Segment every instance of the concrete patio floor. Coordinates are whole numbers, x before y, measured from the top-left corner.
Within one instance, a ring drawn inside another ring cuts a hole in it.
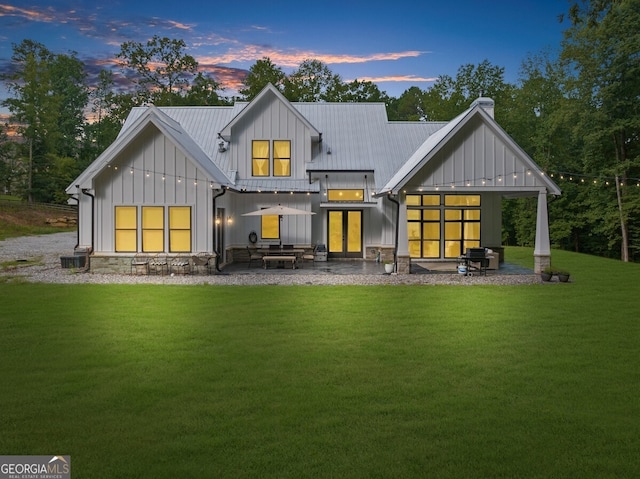
[[[385,274],[384,264],[371,261],[356,259],[349,260],[343,259],[331,259],[325,262],[305,262],[303,267],[293,269],[288,265],[284,267],[271,267],[264,269],[261,264],[253,263],[250,268],[248,263],[232,263],[221,268],[222,274],[243,275],[277,274],[282,275],[378,275]],[[411,274],[457,274],[457,262],[412,262],[411,269]],[[487,270],[487,275],[529,275],[534,274],[532,270],[508,263],[502,263],[499,270]]]

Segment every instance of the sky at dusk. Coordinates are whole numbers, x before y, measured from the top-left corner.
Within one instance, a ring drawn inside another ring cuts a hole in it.
[[[227,88],[223,95],[235,94],[239,80],[257,60],[267,56],[287,73],[295,70],[304,59],[319,59],[345,81],[368,80],[376,83],[380,89],[395,98],[413,85],[426,90],[440,74],[455,77],[459,67],[466,64],[477,64],[486,59],[494,65],[505,67],[505,81],[516,82],[522,61],[530,54],[540,53],[545,48],[558,49],[567,22],[560,24],[557,17],[568,10],[568,0],[534,0],[376,1],[262,1],[246,0],[235,2],[146,0],[97,2],[74,0],[46,1],[22,1],[0,0],[0,71],[8,71],[13,45],[27,39],[38,41],[55,53],[76,52],[90,74],[113,65],[121,44],[127,41],[145,42],[154,35],[185,40],[187,53],[195,57],[202,70],[212,72],[217,81]],[[7,92],[0,87],[0,99]]]

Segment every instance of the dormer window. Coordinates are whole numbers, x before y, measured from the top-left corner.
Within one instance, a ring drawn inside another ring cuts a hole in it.
[[[274,154],[273,165],[273,176],[286,177],[291,176],[291,142],[288,140],[273,140],[273,147]]]
[[[252,145],[252,176],[269,176],[270,144],[269,140],[253,140]]]
[[[291,177],[291,140],[273,140],[273,149],[269,140],[253,140],[252,145],[252,176],[257,177],[267,177],[272,175],[275,177]],[[271,158],[271,151],[273,151],[273,158]]]

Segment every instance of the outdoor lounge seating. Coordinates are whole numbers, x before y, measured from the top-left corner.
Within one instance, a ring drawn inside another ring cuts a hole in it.
[[[199,269],[204,269],[205,271],[209,271],[209,262],[212,258],[212,254],[202,252],[191,257],[192,267],[193,273],[197,273]]]
[[[315,267],[316,253],[316,247],[314,247],[313,251],[303,253],[300,258],[300,263],[304,268],[304,262],[307,261],[311,261]]]
[[[269,254],[271,255],[266,255],[262,257],[263,265],[263,269],[267,269],[270,263],[275,262],[280,263],[282,261],[283,265],[287,263],[291,263],[292,269],[296,269],[297,259],[295,255],[273,255]]]
[[[150,259],[149,264],[149,272],[151,273],[165,275],[163,274],[168,274],[169,270],[168,258],[166,253],[158,253]]]
[[[253,250],[248,246],[247,245],[247,250],[249,258],[248,268],[250,268],[253,261],[257,261],[259,262],[263,259],[263,255],[259,253],[254,249]]]
[[[170,272],[173,274],[186,274],[190,273],[191,265],[188,257],[180,256],[176,256],[170,260]]]
[[[131,263],[131,274],[145,274],[145,275],[149,273],[149,254],[139,253],[132,258]]]

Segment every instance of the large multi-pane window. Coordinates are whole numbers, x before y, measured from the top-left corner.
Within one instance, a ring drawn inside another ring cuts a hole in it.
[[[141,238],[141,251],[150,253],[166,251],[165,238],[168,234],[168,252],[191,252],[191,206],[168,206],[168,229],[165,214],[166,208],[162,206],[115,206],[115,252],[137,252],[139,247],[138,242],[139,234]]]
[[[273,152],[274,156],[273,161],[273,176],[286,177],[291,176],[291,142],[288,140],[273,140]]]
[[[456,258],[465,252],[467,248],[480,247],[480,195],[443,195],[425,194],[423,195],[407,195],[407,227],[410,256],[417,258]]]
[[[269,140],[252,140],[252,176],[262,177],[272,175],[275,177],[287,177],[291,176],[291,140],[273,140],[272,145]],[[273,158],[271,157],[273,151]]]
[[[142,252],[160,252],[164,251],[164,207],[160,206],[142,206]]]
[[[169,209],[169,252],[191,252],[191,207],[187,206],[171,206]]]
[[[115,252],[137,252],[137,207],[133,206],[115,206]]]
[[[269,176],[270,172],[269,168],[270,156],[270,142],[267,140],[254,140],[252,143],[252,176]]]

